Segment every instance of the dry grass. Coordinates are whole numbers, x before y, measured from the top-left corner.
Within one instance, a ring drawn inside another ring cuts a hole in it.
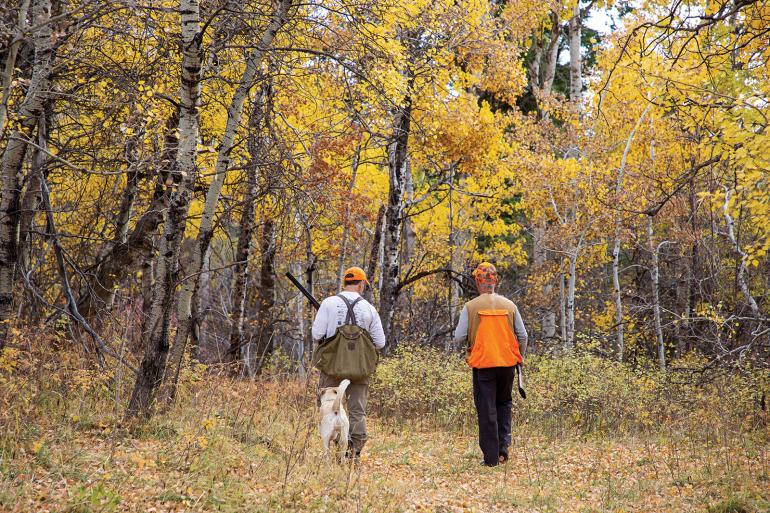
[[[359,467],[327,466],[316,431],[313,385],[296,381],[237,382],[210,373],[189,375],[177,406],[143,425],[125,426],[119,419],[126,386],[114,379],[105,385],[79,383],[73,373],[53,379],[69,367],[50,369],[37,365],[19,366],[1,382],[4,427],[0,445],[0,507],[1,511],[113,512],[136,511],[329,511],[384,512],[388,511],[615,512],[670,511],[761,512],[770,510],[767,431],[731,431],[720,426],[697,433],[675,429],[639,434],[570,435],[557,437],[533,424],[515,425],[513,459],[508,465],[491,469],[478,466],[480,455],[472,428],[431,429],[424,423],[417,431],[390,418],[371,418],[370,440]]]

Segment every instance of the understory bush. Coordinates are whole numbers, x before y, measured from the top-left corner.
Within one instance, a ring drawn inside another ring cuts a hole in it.
[[[558,434],[570,429],[585,433],[644,432],[673,428],[694,429],[707,436],[717,424],[742,431],[766,428],[768,420],[765,397],[770,396],[770,372],[766,369],[734,369],[729,372],[703,371],[705,362],[693,357],[673,363],[674,370],[663,372],[656,369],[634,369],[622,363],[579,352],[568,356],[532,356],[527,359],[524,372],[527,399],[523,400],[514,392],[513,418],[515,424],[531,423],[548,433]],[[372,382],[370,399],[372,412],[386,419],[406,420],[448,428],[469,428],[475,424],[471,372],[460,355],[448,354],[433,348],[402,346],[390,357],[383,359]]]

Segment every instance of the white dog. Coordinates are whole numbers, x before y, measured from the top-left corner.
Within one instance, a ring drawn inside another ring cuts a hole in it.
[[[321,398],[319,430],[324,446],[328,453],[332,441],[337,442],[341,455],[344,455],[347,449],[349,432],[349,420],[344,405],[345,392],[350,382],[347,378],[340,383],[339,387],[327,387],[321,390]]]

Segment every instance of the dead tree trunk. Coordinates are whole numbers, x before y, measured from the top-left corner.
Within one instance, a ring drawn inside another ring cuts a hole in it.
[[[13,292],[18,254],[18,232],[20,217],[21,181],[22,169],[28,141],[32,139],[38,120],[44,109],[44,103],[49,94],[53,54],[52,49],[54,41],[50,21],[51,5],[50,0],[35,0],[32,8],[33,22],[34,58],[33,69],[26,95],[17,113],[18,124],[11,132],[0,165],[0,352],[5,346],[13,309]]]
[[[160,242],[160,253],[157,260],[157,278],[153,286],[153,297],[143,334],[145,347],[144,355],[127,411],[127,417],[149,416],[156,391],[164,375],[169,345],[169,327],[174,304],[174,292],[178,282],[179,251],[184,235],[192,192],[197,174],[196,158],[199,132],[198,107],[200,92],[202,41],[199,0],[180,0],[182,46],[180,116],[179,125],[179,147],[177,157],[177,169],[181,176],[181,181],[171,196],[170,203],[165,216],[164,232]]]

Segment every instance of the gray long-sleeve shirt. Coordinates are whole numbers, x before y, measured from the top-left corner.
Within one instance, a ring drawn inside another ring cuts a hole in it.
[[[517,307],[516,306],[514,314],[514,332],[519,343],[520,350],[523,357],[526,353],[528,342],[528,335],[521,316]],[[461,312],[454,334],[454,338],[456,342],[460,343],[464,341],[468,338],[468,328],[469,324],[468,319],[468,309],[466,304]]]

